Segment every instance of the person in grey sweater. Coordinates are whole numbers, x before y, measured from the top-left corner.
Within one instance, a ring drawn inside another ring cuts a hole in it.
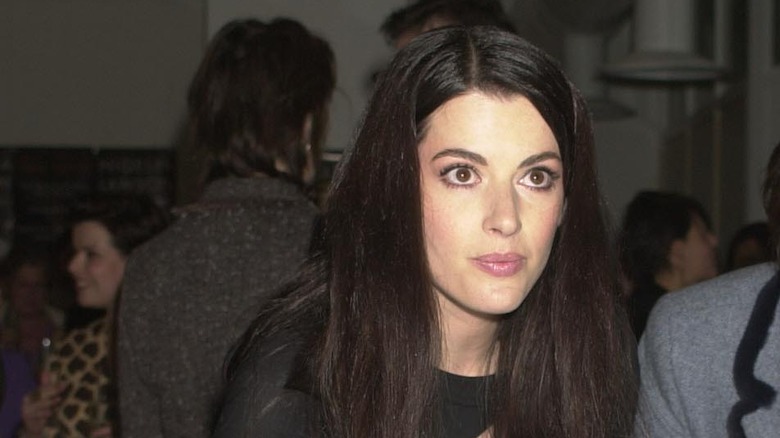
[[[745,268],[665,296],[660,300],[651,314],[647,328],[639,346],[641,386],[634,436],[640,438],[700,437],[704,438],[777,437],[780,432],[780,403],[777,399],[777,392],[780,387],[780,319],[778,315],[778,300],[780,296],[780,275],[776,262]],[[770,158],[764,188],[764,204],[772,231],[776,258],[778,251],[778,229],[780,225],[780,144]]]
[[[132,254],[128,262],[118,314],[118,383],[121,431],[124,438],[184,437],[193,438],[209,436],[216,404],[221,398],[224,357],[260,307],[284,279],[291,277],[308,253],[318,210],[304,193],[304,187],[313,180],[314,161],[325,130],[327,106],[335,84],[333,55],[329,45],[293,20],[279,19],[266,23],[255,20],[238,20],[228,23],[214,36],[191,84],[188,98],[189,122],[195,144],[209,149],[213,158],[210,178],[200,201],[177,210],[177,220],[165,232]]]

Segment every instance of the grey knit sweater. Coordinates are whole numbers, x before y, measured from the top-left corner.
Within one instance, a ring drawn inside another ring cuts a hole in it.
[[[293,275],[307,253],[317,210],[294,185],[272,178],[250,179],[231,178],[216,181],[209,185],[199,203],[182,209],[176,222],[160,235],[134,252],[128,261],[118,313],[118,370],[120,419],[123,438],[185,437],[195,438],[208,436],[222,388],[222,369],[226,354],[257,312],[259,307],[287,277]]]
[[[639,347],[641,383],[639,407],[635,429],[635,437],[670,438],[714,438],[737,437],[767,438],[780,436],[780,399],[761,401],[761,394],[751,389],[752,382],[760,382],[772,393],[780,389],[780,310],[763,299],[777,293],[776,267],[771,263],[743,269],[691,287],[682,291],[666,294],[652,311],[648,325]],[[763,319],[769,329],[764,330],[753,324]],[[764,336],[764,345],[756,345],[755,340]]]

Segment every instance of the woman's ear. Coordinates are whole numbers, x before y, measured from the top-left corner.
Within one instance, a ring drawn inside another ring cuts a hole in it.
[[[312,114],[310,113],[305,117],[301,133],[300,139],[304,149],[305,161],[301,176],[302,180],[306,184],[313,182],[316,171],[315,166],[314,153],[313,155],[311,140],[313,120]],[[275,161],[275,167],[277,171],[284,173],[288,173],[290,170],[288,165],[281,159],[277,158]]]

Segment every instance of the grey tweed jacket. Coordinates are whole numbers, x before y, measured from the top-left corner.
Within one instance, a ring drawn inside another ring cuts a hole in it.
[[[686,437],[714,438],[737,437],[780,437],[780,402],[775,395],[773,400],[766,399],[751,381],[756,382],[770,393],[780,391],[780,317],[776,301],[778,281],[776,265],[764,264],[733,272],[683,290],[665,295],[652,311],[647,329],[639,345],[641,383],[639,406],[635,428],[635,437],[669,438]],[[762,345],[754,344],[761,331],[747,326],[761,319],[752,316],[756,307],[764,313],[763,320],[769,322]],[[763,290],[775,290],[775,305],[762,305]],[[734,409],[738,403],[748,409]],[[733,432],[736,426],[740,433]]]
[[[220,401],[223,382],[222,369],[226,354],[246,328],[262,304],[286,278],[294,274],[307,253],[317,210],[295,185],[273,178],[249,179],[229,178],[211,183],[198,203],[182,209],[176,222],[160,235],[134,252],[128,261],[118,313],[118,384],[122,438],[188,437],[208,437],[217,405]]]

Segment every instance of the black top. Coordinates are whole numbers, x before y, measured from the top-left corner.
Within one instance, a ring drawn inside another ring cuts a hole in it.
[[[487,399],[493,376],[470,377],[455,375],[440,370],[440,377],[441,385],[440,390],[441,416],[443,424],[443,437],[448,438],[473,438],[478,436],[488,428],[487,415]]]
[[[282,347],[286,342],[280,341],[263,347],[255,345],[255,351],[239,370],[234,380],[229,383],[222,406],[221,415],[211,438],[227,438],[260,436],[267,437],[301,438],[322,435],[312,430],[313,420],[320,408],[318,400],[310,395],[287,387],[286,383],[300,344],[293,342]],[[488,428],[487,398],[494,377],[465,377],[439,371],[439,400],[442,438],[475,438]]]
[[[232,380],[227,385],[212,438],[237,438],[261,436],[266,437],[302,438],[316,436],[328,436],[320,417],[322,408],[320,400],[296,384],[291,384],[291,380],[301,383],[301,369],[297,368],[311,351],[307,335],[285,331],[272,337],[268,340],[254,344],[245,361],[238,367]],[[475,438],[485,431],[489,426],[487,402],[494,376],[468,377],[451,374],[440,370],[436,372],[438,379],[437,398],[439,405],[437,423],[441,438]]]

